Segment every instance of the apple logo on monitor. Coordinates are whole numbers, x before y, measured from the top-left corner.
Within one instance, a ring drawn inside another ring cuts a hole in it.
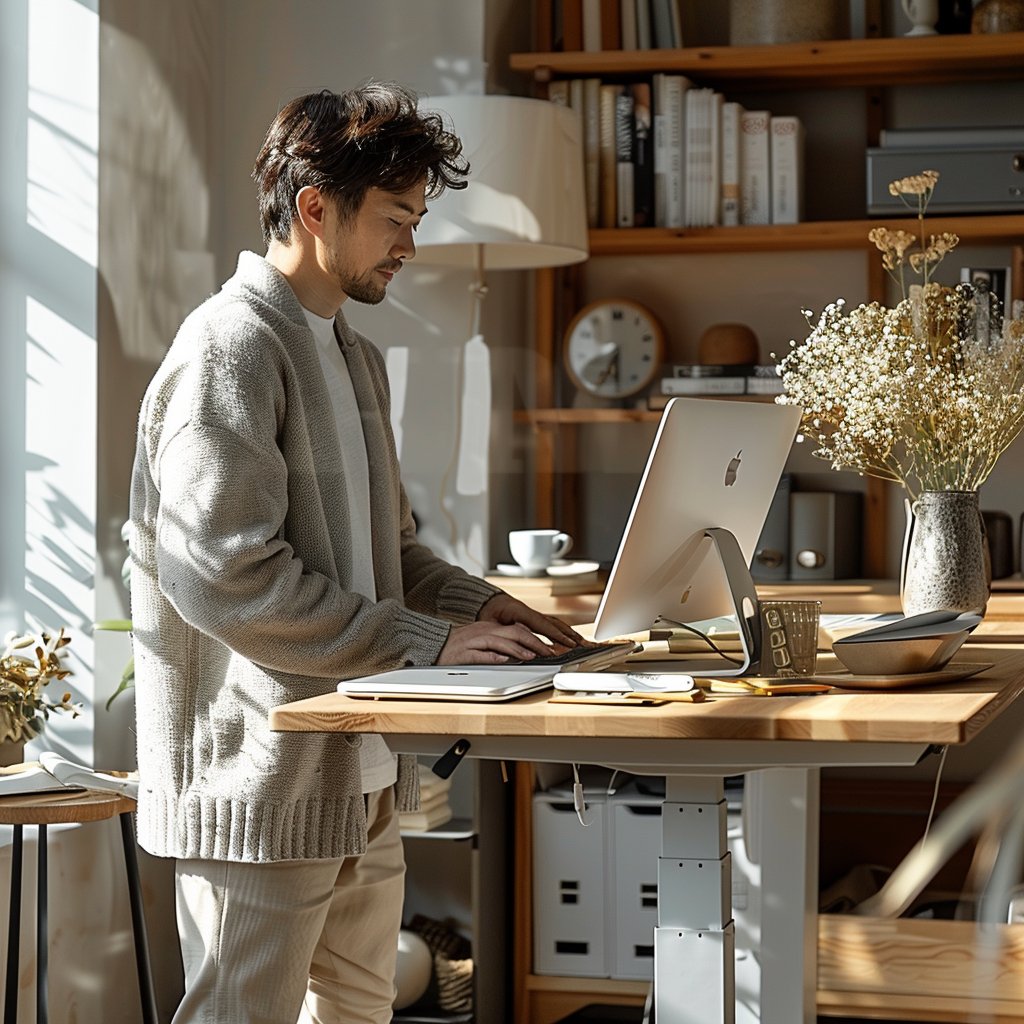
[[[741,462],[742,449],[730,460],[725,473],[724,484],[728,487],[734,485],[737,476],[737,472]]]

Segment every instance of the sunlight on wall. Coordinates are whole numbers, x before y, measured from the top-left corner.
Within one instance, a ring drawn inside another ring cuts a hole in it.
[[[34,0],[29,9],[28,58],[28,102],[27,207],[28,223],[94,268],[97,264],[98,208],[96,201],[98,130],[98,16],[74,0]]]
[[[25,489],[25,617],[31,627],[53,631],[66,624],[72,637],[72,664],[90,669],[86,675],[79,671],[68,680],[76,700],[86,700],[86,713],[72,725],[62,722],[61,735],[69,742],[74,731],[83,736],[91,718],[91,676],[93,640],[87,628],[92,618],[95,559],[95,508],[96,504],[95,435],[92,426],[96,420],[96,340],[30,297],[26,300]],[[74,396],[72,430],[67,415],[58,415],[53,396]],[[89,430],[74,430],[73,423],[91,426]]]

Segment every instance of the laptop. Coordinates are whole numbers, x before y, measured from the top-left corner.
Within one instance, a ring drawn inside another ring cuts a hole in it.
[[[597,671],[617,662],[640,647],[637,643],[617,642],[573,649],[563,655],[537,659],[522,664],[443,666],[412,666],[343,681],[337,685],[338,692],[356,698],[487,702],[506,701],[551,687],[557,674],[576,670]]]

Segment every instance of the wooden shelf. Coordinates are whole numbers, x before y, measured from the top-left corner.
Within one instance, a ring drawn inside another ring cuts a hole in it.
[[[1024,32],[986,35],[940,35],[928,37],[825,41],[749,47],[712,46],[672,50],[520,53],[510,56],[511,69],[532,74],[541,82],[555,77],[588,75],[647,76],[659,71],[684,73],[703,84],[779,88],[822,88],[884,86],[1020,79],[1024,46]]]
[[[784,225],[697,228],[615,228],[590,230],[590,257],[647,254],[721,253],[875,249],[867,236],[872,227],[883,226],[913,230],[913,218],[893,218],[840,221],[821,221]],[[1012,245],[1024,243],[1024,213],[968,216],[929,217],[927,223],[928,234],[955,233],[963,245],[1002,244]]]

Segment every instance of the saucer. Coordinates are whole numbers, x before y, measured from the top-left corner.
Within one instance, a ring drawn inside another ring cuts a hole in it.
[[[595,572],[599,569],[599,563],[594,561],[563,561],[559,560],[546,569],[548,576],[559,577],[564,577],[580,575]]]
[[[496,567],[496,571],[502,575],[517,577],[543,577],[547,575],[547,568],[529,569],[515,563],[499,563]]]

